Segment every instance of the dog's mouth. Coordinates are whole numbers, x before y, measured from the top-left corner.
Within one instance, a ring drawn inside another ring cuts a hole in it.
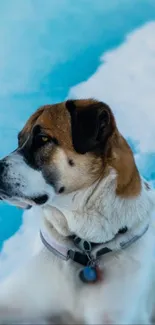
[[[30,203],[27,207],[27,209],[29,209],[33,206],[32,205],[41,205],[40,206],[45,204],[48,200],[48,195],[46,194],[42,194],[44,195],[40,195],[35,197],[30,198],[30,202],[33,202],[33,204],[31,205]]]
[[[48,200],[48,198],[49,198],[47,194],[44,194],[36,196],[29,197],[19,196],[8,195],[8,193],[2,190],[0,190],[0,200],[5,201],[7,201],[6,202],[21,208],[24,209],[29,209],[33,206],[38,205],[40,206],[45,204]]]

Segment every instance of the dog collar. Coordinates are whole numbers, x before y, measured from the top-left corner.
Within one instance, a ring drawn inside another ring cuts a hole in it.
[[[119,231],[116,235],[111,241],[104,243],[98,244],[89,242],[78,237],[74,236],[67,238],[67,243],[62,241],[62,242],[58,240],[53,236],[51,230],[50,232],[48,228],[44,223],[44,227],[40,231],[40,235],[42,242],[47,249],[54,254],[62,259],[66,261],[70,259],[84,266],[91,265],[96,261],[102,256],[108,253],[124,249],[128,247],[134,243],[139,240],[147,231],[150,225],[146,224],[138,228],[136,234],[132,230],[128,230],[125,226],[125,231]]]

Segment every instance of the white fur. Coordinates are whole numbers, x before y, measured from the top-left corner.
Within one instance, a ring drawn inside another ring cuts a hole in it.
[[[4,177],[4,182],[8,182],[9,183],[12,190],[11,196],[11,200],[9,196],[8,201],[14,204],[20,205],[21,200],[23,204],[23,200],[28,204],[32,205],[35,203],[30,200],[24,198],[27,197],[35,197],[44,194],[46,194],[52,198],[54,194],[54,191],[52,187],[46,183],[41,171],[38,171],[32,168],[28,165],[26,163],[22,155],[21,155],[16,151],[6,157],[5,160],[7,167],[4,176],[2,175],[2,179]],[[15,196],[13,196],[14,191],[15,192]],[[18,188],[16,185],[18,182]]]
[[[120,250],[116,253],[110,253],[100,259],[100,267],[103,271],[104,277],[102,282],[94,285],[83,284],[78,277],[79,265],[71,261],[66,262],[55,256],[42,245],[38,253],[32,257],[28,264],[24,266],[2,284],[0,288],[0,318],[1,322],[7,321],[9,322],[27,320],[31,322],[65,312],[69,312],[79,322],[90,324],[150,324],[153,311],[153,306],[155,302],[155,293],[153,285],[154,271],[154,248],[155,240],[151,224],[152,213],[155,205],[155,194],[151,189],[149,192],[143,184],[141,193],[137,198],[125,199],[119,198],[115,193],[116,174],[112,170],[108,177],[99,183],[94,184],[91,188],[68,195],[60,196],[55,196],[50,202],[48,207],[43,207],[43,217],[47,219],[58,234],[64,238],[70,234],[75,233],[81,237],[93,241],[104,242],[112,239],[120,228],[126,226],[136,234],[139,228],[147,223],[151,223],[149,229],[142,238],[124,250]],[[59,209],[54,211],[52,207]]]

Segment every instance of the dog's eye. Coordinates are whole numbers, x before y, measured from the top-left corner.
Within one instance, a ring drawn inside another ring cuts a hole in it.
[[[36,146],[39,147],[46,144],[51,141],[51,138],[48,136],[40,134],[39,134],[37,135],[36,135],[34,139],[35,143]]]
[[[52,137],[46,134],[42,133],[37,133],[39,134],[35,134],[33,140],[36,147],[37,148],[41,147],[49,143],[56,145],[58,145],[59,144],[57,139],[54,137]]]
[[[41,136],[41,140],[44,142],[48,142],[49,141],[49,137],[45,136]]]

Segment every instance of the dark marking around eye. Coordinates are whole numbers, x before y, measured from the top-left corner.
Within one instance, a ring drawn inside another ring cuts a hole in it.
[[[51,138],[51,139],[55,145],[59,145],[59,144],[58,140],[54,137]]]
[[[68,162],[70,166],[74,166],[75,165],[73,160],[72,159],[68,159]]]
[[[33,129],[33,135],[36,135],[40,133],[41,132],[41,128],[40,125],[35,125]]]

